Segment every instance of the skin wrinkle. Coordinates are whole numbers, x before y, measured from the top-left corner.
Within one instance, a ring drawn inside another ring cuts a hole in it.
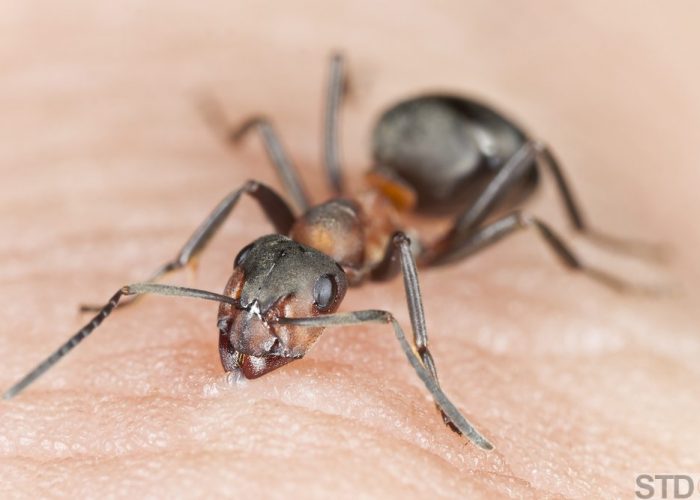
[[[353,93],[342,113],[341,148],[346,182],[356,186],[367,168],[369,130],[380,111],[400,98],[441,87],[483,97],[553,146],[591,224],[613,234],[670,243],[674,252],[669,266],[655,269],[597,249],[567,229],[552,185],[545,185],[527,211],[553,224],[588,262],[640,282],[679,281],[685,288],[681,297],[653,300],[618,296],[562,270],[532,234],[521,234],[466,262],[420,273],[431,347],[445,392],[498,448],[486,455],[447,430],[386,325],[329,329],[304,359],[254,381],[229,385],[218,360],[215,305],[192,300],[151,297],[114,315],[87,341],[17,400],[0,402],[0,497],[126,497],[136,491],[152,496],[293,496],[301,491],[311,497],[484,497],[632,497],[636,472],[700,472],[698,416],[698,298],[700,233],[690,217],[699,210],[695,188],[700,182],[693,145],[697,140],[699,72],[689,63],[700,42],[693,21],[699,13],[693,2],[635,5],[590,2],[576,5],[544,0],[538,6],[472,1],[433,5],[412,0],[403,4],[402,25],[379,4],[278,4],[274,10],[216,0],[199,9],[180,1],[147,5],[129,0],[116,8],[74,0],[65,6],[10,2],[0,6],[0,24],[7,41],[1,48],[0,151],[0,318],[1,390],[90,319],[75,313],[78,303],[106,300],[120,285],[141,280],[175,252],[218,200],[251,177],[280,188],[258,140],[252,139],[230,152],[203,123],[194,103],[199,92],[211,92],[235,121],[257,111],[271,117],[316,202],[326,198],[319,146],[326,56],[334,46],[346,50]],[[181,271],[171,282],[222,292],[237,251],[270,228],[252,201],[242,200],[194,274]],[[391,310],[407,332],[410,323],[399,278],[392,282],[350,290],[340,311],[373,308]],[[444,225],[444,221],[424,227],[427,236]]]
[[[128,459],[135,456],[140,457],[144,455],[142,449],[128,453],[124,453],[119,455],[120,460]],[[97,462],[100,463],[108,462],[110,460],[116,460],[116,458],[110,459],[99,458],[99,456],[93,456],[90,458],[98,458]],[[344,418],[336,416],[335,420],[340,420],[336,422],[336,426],[341,427],[337,424],[345,424]],[[367,429],[377,437],[379,429],[370,428]],[[428,450],[422,450],[439,460],[443,460],[439,456],[429,452]],[[53,461],[42,461],[41,465],[45,467],[51,465]],[[403,444],[407,443],[403,440],[399,440],[395,438],[391,438],[396,442]],[[513,477],[503,474],[498,474],[502,477]],[[292,405],[285,405],[291,408],[299,408]],[[396,477],[395,480],[401,480],[401,477]],[[83,463],[87,457],[83,456]],[[92,461],[92,465],[96,464]],[[263,401],[266,403],[270,401]],[[78,463],[80,460],[78,457]]]

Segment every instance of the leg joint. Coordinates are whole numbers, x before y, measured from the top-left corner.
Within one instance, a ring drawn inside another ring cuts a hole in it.
[[[269,126],[269,121],[264,115],[253,115],[242,122],[230,131],[229,136],[230,140],[234,142],[238,142],[254,128],[260,127]]]
[[[512,217],[514,217],[517,222],[518,226],[524,229],[536,225],[536,218],[526,213],[521,210],[517,210],[512,213]]]
[[[543,142],[540,140],[531,140],[531,145],[534,151],[538,153],[542,153],[547,149],[547,145]]]
[[[253,180],[247,180],[243,187],[243,190],[248,193],[252,193],[256,192],[259,188],[261,184],[257,181]]]
[[[399,231],[393,234],[392,239],[393,242],[396,247],[401,247],[403,246],[410,247],[411,241],[405,233]]]

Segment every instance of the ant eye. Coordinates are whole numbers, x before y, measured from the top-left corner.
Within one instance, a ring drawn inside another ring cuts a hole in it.
[[[327,274],[319,277],[314,286],[313,293],[314,304],[322,311],[327,310],[332,306],[336,299],[337,295],[337,284],[334,276],[330,274]]]
[[[247,256],[254,245],[254,243],[252,243],[246,246],[239,252],[234,261],[234,267],[237,267],[241,265]]]

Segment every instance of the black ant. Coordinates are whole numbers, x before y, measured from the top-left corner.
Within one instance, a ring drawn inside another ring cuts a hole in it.
[[[427,267],[451,262],[474,253],[519,230],[533,227],[564,265],[618,290],[636,289],[631,284],[583,263],[548,225],[516,208],[535,188],[542,168],[551,171],[574,229],[594,236],[582,217],[555,157],[548,147],[532,138],[512,121],[490,107],[467,98],[444,95],[421,96],[400,102],[382,115],[373,134],[375,166],[367,176],[368,188],[355,196],[344,196],[338,149],[338,114],[345,85],[344,62],[338,53],[331,58],[324,131],[325,167],[336,196],[324,203],[312,206],[296,171],[267,119],[255,117],[232,132],[209,108],[211,121],[234,142],[253,129],[259,131],[273,164],[301,214],[298,218],[284,199],[271,188],[251,180],[224,198],[193,234],[174,259],[160,267],[147,282],[121,287],[104,306],[83,306],[83,310],[98,310],[98,314],[54,353],[3,394],[6,400],[18,394],[96,329],[117,306],[122,297],[143,294],[178,295],[220,302],[218,320],[220,357],[226,371],[239,371],[247,378],[256,378],[304,356],[327,327],[371,322],[390,323],[409,362],[432,395],[447,424],[486,451],[494,447],[477,432],[441,390],[433,357],[430,353],[416,266]],[[223,294],[153,283],[165,274],[181,268],[202,251],[244,194],[256,199],[278,233],[259,238],[241,250],[234,262],[234,269]],[[386,280],[402,272],[413,334],[411,345],[391,312],[376,310],[335,313],[348,288],[370,280]],[[400,215],[413,210],[458,213],[450,230],[432,242],[411,241],[404,233]]]

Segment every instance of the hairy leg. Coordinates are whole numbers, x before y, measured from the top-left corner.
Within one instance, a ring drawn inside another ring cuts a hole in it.
[[[201,121],[196,106],[197,91],[214,89],[232,118],[265,111],[290,133],[284,136],[314,190],[324,188],[319,139],[327,54],[339,45],[349,57],[355,88],[343,115],[345,179],[358,179],[367,160],[366,139],[373,115],[390,101],[431,86],[471,90],[517,116],[557,150],[590,217],[611,232],[670,242],[677,252],[668,273],[685,287],[680,298],[657,300],[619,296],[563,271],[526,235],[458,265],[421,272],[431,346],[445,391],[495,443],[495,452],[483,453],[447,429],[385,326],[373,325],[326,332],[308,357],[251,383],[223,375],[217,355],[216,306],[203,302],[152,297],[122,311],[17,400],[0,402],[0,496],[67,493],[73,496],[124,495],[130,491],[156,494],[321,493],[436,496],[462,498],[465,494],[600,497],[633,495],[635,473],[700,471],[698,289],[700,270],[696,257],[700,234],[691,217],[700,207],[695,188],[700,182],[693,148],[700,74],[683,60],[699,42],[691,4],[640,6],[632,19],[622,7],[540,3],[537,11],[526,5],[456,2],[440,11],[415,2],[405,4],[404,40],[429,31],[419,47],[386,42],[393,16],[359,2],[345,12],[319,1],[313,8],[279,4],[275,13],[253,7],[210,4],[195,14],[187,4],[123,4],[119,13],[76,0],[72,9],[22,3],[3,5],[0,22],[8,42],[2,46],[0,185],[0,318],[0,385],[4,389],[85,322],[74,309],[86,296],[107,297],[118,285],[141,278],[176,249],[217,200],[251,176],[279,188],[257,146],[231,155]],[[240,216],[225,225],[193,277],[177,276],[180,284],[222,291],[236,252],[267,228],[255,204],[243,200]],[[344,309],[386,308],[408,328],[401,279],[349,293]],[[643,265],[610,256],[574,237],[577,250],[621,274],[647,276]],[[547,189],[530,209],[566,231],[555,194]],[[168,24],[165,32],[152,19]]]

